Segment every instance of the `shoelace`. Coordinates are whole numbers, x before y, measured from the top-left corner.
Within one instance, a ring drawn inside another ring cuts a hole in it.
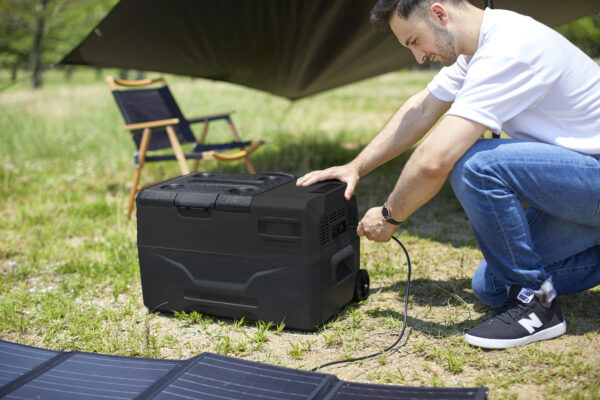
[[[528,304],[521,303],[521,302],[515,299],[511,299],[506,303],[504,304],[500,310],[498,310],[494,317],[508,324],[518,320],[524,315],[528,307]]]

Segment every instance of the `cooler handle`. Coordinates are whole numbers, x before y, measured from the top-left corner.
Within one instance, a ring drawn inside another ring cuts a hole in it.
[[[200,207],[182,206],[176,206],[177,210],[180,215],[184,217],[196,218],[200,218],[207,219],[211,217],[213,209],[209,208]]]
[[[337,285],[339,284],[351,276],[354,270],[354,251],[353,246],[350,244],[345,247],[336,253],[331,257],[331,276],[332,282]]]

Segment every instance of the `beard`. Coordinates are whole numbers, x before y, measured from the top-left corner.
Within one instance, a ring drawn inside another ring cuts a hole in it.
[[[435,43],[438,49],[436,56],[438,62],[444,66],[449,66],[455,63],[458,57],[458,52],[456,48],[455,39],[452,33],[445,29],[428,20],[429,25],[431,26],[433,30]]]

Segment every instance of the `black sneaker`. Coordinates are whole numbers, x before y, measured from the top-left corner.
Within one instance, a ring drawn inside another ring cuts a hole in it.
[[[562,316],[557,299],[554,299],[550,307],[546,308],[541,305],[537,297],[532,290],[513,285],[509,291],[509,295],[506,303],[491,319],[469,330],[465,336],[466,342],[472,345],[492,349],[500,349],[528,344],[536,341],[550,339],[566,333],[566,323]]]

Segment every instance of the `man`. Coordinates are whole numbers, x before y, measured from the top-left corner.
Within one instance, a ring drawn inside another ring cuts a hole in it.
[[[600,67],[556,32],[530,18],[505,10],[478,9],[465,0],[379,0],[370,17],[374,23],[389,27],[402,45],[410,49],[420,64],[429,59],[445,66],[422,91],[411,97],[358,156],[348,164],[310,173],[298,180],[298,185],[309,185],[324,179],[336,178],[347,183],[345,197],[350,198],[362,176],[408,149],[422,138],[445,113],[443,118],[415,150],[403,170],[394,189],[382,206],[369,209],[356,229],[359,235],[375,241],[388,241],[399,224],[438,192],[447,178],[466,213],[484,257],[471,280],[474,293],[483,302],[499,309],[491,319],[468,331],[464,338],[472,345],[488,348],[504,348],[556,337],[567,330],[556,296],[585,290],[600,284],[600,120]],[[494,132],[504,131],[516,140],[481,140],[481,136],[488,129]]]

